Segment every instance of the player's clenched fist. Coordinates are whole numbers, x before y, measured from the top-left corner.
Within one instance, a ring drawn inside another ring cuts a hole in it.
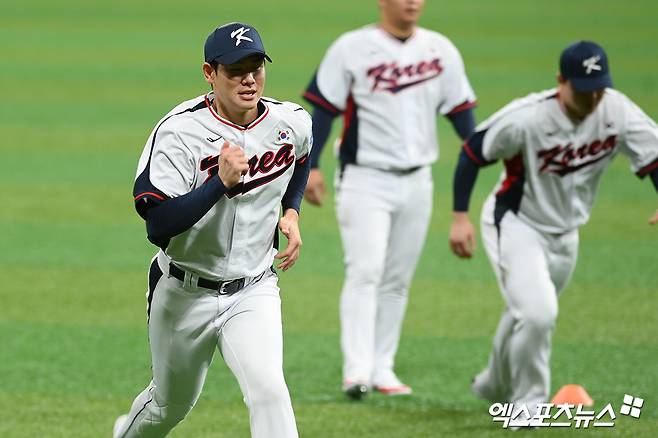
[[[220,150],[219,163],[219,173],[218,175],[225,187],[231,188],[239,182],[241,176],[246,174],[248,170],[248,160],[242,149],[238,146],[232,145],[227,141],[225,140]]]

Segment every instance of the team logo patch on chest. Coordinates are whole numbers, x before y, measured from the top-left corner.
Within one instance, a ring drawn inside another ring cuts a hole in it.
[[[255,154],[248,159],[249,169],[245,178],[246,180],[239,183],[228,191],[227,197],[231,198],[237,195],[246,193],[256,188],[273,181],[285,173],[293,164],[295,160],[294,151],[294,146],[289,143],[284,143],[277,151],[267,151],[259,156]],[[206,157],[201,161],[199,167],[200,171],[209,173],[204,183],[213,177],[217,177],[219,170],[219,155]],[[264,176],[257,176],[260,174]]]
[[[549,149],[540,151],[536,154],[541,161],[539,172],[553,173],[562,176],[572,173],[602,160],[612,154],[616,146],[617,142],[616,135],[611,135],[604,140],[596,140],[591,143],[576,148],[570,143],[565,146],[557,145]]]
[[[439,58],[436,58],[430,61],[422,61],[416,64],[412,64],[404,66],[398,66],[396,62],[390,63],[383,63],[367,70],[367,76],[372,79],[373,83],[371,91],[387,91],[395,94],[405,89],[422,83],[432,79],[440,75],[444,69]]]

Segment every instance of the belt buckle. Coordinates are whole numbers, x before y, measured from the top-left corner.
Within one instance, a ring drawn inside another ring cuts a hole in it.
[[[226,281],[221,283],[218,291],[219,295],[224,295],[229,296],[234,294],[243,288],[244,283],[244,279],[243,278],[230,281]]]

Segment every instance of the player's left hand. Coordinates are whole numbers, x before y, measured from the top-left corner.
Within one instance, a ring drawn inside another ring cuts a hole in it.
[[[655,213],[649,220],[649,224],[654,225],[658,223],[658,211],[657,209]]]
[[[466,212],[453,212],[453,220],[450,231],[449,239],[450,247],[453,253],[460,258],[468,259],[472,257],[476,248],[475,230]]]
[[[285,235],[288,240],[288,245],[284,251],[279,251],[274,257],[275,259],[279,259],[283,261],[276,267],[285,271],[294,265],[299,256],[302,243],[298,222],[298,214],[296,210],[292,209],[288,209],[281,218],[278,225],[281,232]]]

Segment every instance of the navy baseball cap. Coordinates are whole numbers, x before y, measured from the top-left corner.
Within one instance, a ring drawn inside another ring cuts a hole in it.
[[[612,82],[609,70],[608,59],[606,54],[602,47],[595,43],[590,41],[578,41],[565,48],[560,57],[560,72],[563,77],[571,82],[573,86],[577,91],[584,92],[589,92],[608,87],[612,87]]]
[[[209,63],[215,61],[220,64],[233,64],[248,56],[255,54],[260,54],[271,63],[272,61],[266,53],[260,35],[254,27],[247,24],[236,22],[232,22],[223,25],[215,29],[207,38],[204,47],[204,60]]]

